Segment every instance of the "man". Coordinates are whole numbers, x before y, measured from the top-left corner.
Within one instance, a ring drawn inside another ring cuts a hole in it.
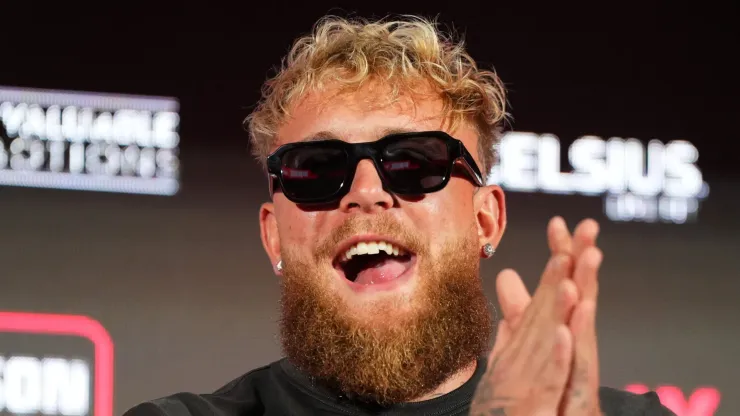
[[[547,231],[552,255],[532,298],[514,271],[506,270],[497,277],[497,290],[503,314],[491,353],[486,353],[493,324],[479,274],[480,260],[492,257],[506,227],[505,197],[498,186],[486,186],[486,175],[495,161],[494,146],[506,116],[504,88],[495,73],[479,70],[463,48],[442,36],[434,25],[420,18],[374,22],[328,18],[321,21],[312,34],[297,41],[278,75],[267,83],[263,101],[248,119],[254,152],[268,172],[272,202],[263,204],[260,213],[262,243],[282,284],[281,341],[286,358],[243,375],[210,395],[179,394],[138,405],[127,416],[164,415],[438,415],[591,416],[670,415],[654,393],[638,396],[599,386],[595,321],[598,271],[602,256],[595,244],[599,226],[591,219],[580,223],[572,237],[561,217],[552,220]]]

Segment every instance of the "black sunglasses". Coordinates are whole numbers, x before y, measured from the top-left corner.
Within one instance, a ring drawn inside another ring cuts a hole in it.
[[[447,185],[456,166],[462,167],[465,174],[478,186],[484,186],[483,178],[476,163],[462,142],[441,131],[427,131],[391,134],[373,142],[359,143],[350,143],[339,140],[327,140],[292,143],[281,146],[267,158],[268,173],[271,177],[270,184],[270,196],[276,191],[278,186],[289,200],[302,204],[323,204],[335,202],[347,194],[352,184],[358,163],[365,158],[373,162],[386,189],[393,193],[401,195],[418,195],[439,191]]]

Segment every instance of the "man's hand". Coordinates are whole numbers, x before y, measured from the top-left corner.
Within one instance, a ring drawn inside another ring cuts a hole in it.
[[[597,276],[602,257],[601,252],[594,246],[598,232],[598,224],[592,220],[586,220],[580,223],[571,237],[564,220],[557,216],[548,224],[548,242],[553,256],[567,256],[576,264],[573,273],[562,277],[568,280],[572,279],[577,289],[578,299],[572,315],[566,321],[573,340],[573,357],[567,383],[558,414],[565,415],[601,415],[598,399],[599,376],[598,371],[598,358],[595,325],[596,300],[598,292]],[[497,291],[504,318],[499,322],[496,341],[491,357],[496,357],[509,347],[517,332],[521,331],[522,324],[530,305],[535,304],[517,273],[512,270],[505,270],[500,273],[497,282]]]
[[[579,301],[568,324],[574,338],[574,355],[573,368],[563,402],[563,415],[601,415],[598,398],[599,378],[599,370],[595,320],[598,291],[598,271],[603,257],[601,251],[595,246],[599,230],[598,223],[588,218],[577,225],[572,238],[562,217],[554,217],[548,225],[548,241],[550,249],[553,254],[571,255],[576,266],[572,277],[578,289]]]
[[[511,331],[517,327],[526,309],[532,301],[531,297],[519,275],[514,270],[506,269],[499,273],[496,282],[496,289],[503,316],[498,322],[495,348],[501,348],[506,344],[506,340],[511,336]],[[585,220],[577,226],[572,238],[565,222],[561,217],[555,217],[549,222],[547,232],[549,247],[553,256],[559,254],[571,256],[575,263],[588,248],[594,247],[599,230],[598,225],[594,220]],[[576,276],[567,276],[574,279],[578,290],[589,294],[594,300],[598,292],[598,282],[589,275],[584,273],[580,273]]]
[[[544,416],[556,416],[570,375],[573,356],[573,338],[567,324],[577,301],[577,291],[574,283],[569,277],[572,273],[573,262],[569,255],[556,255],[551,258],[541,278],[540,284],[531,302],[517,323],[517,329],[512,331],[504,346],[499,346],[499,339],[489,358],[489,366],[478,387],[471,406],[471,415]]]
[[[595,321],[598,291],[598,273],[603,257],[602,253],[594,244],[599,231],[598,224],[592,220],[584,220],[576,228],[571,246],[573,258],[576,264],[573,275],[580,297],[569,324],[570,329],[574,338],[574,353],[573,368],[564,399],[564,415],[601,415],[598,393],[599,383],[599,364]],[[563,220],[560,233],[569,234]],[[550,250],[558,251],[561,246],[554,246]],[[567,242],[563,247],[567,249]]]

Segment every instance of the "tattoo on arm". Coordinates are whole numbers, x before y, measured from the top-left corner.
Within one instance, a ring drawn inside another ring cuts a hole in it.
[[[510,397],[497,395],[495,391],[495,380],[494,371],[498,361],[498,357],[496,357],[477,387],[475,396],[471,405],[471,416],[507,416],[507,410],[510,404],[514,400]]]
[[[491,409],[481,412],[471,413],[471,416],[507,416],[507,415],[506,411],[502,408],[497,408],[495,409]]]
[[[575,358],[579,361],[575,368],[571,377],[570,383],[573,387],[570,393],[569,400],[576,402],[579,408],[583,410],[587,410],[598,407],[598,400],[594,401],[595,397],[590,394],[589,378],[588,367],[588,363],[585,357],[579,356]]]

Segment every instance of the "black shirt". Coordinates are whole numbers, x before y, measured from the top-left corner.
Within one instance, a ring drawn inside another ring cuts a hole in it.
[[[311,416],[329,415],[446,416],[467,415],[476,386],[486,369],[485,360],[480,360],[473,377],[459,388],[443,396],[420,402],[398,404],[388,408],[370,408],[353,403],[313,383],[286,360],[282,359],[269,365],[254,370],[236,379],[213,393],[200,395],[188,393],[181,393],[141,404],[129,410],[124,416]],[[606,416],[676,416],[661,405],[655,392],[639,395],[602,387],[599,392],[602,410]]]

